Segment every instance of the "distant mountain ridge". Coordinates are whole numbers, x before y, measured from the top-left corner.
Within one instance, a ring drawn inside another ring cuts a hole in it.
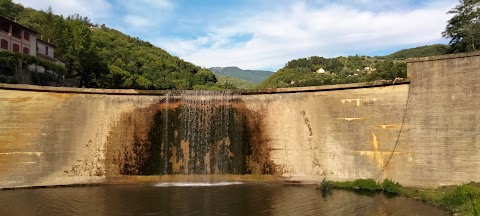
[[[233,66],[229,67],[213,67],[208,69],[216,75],[227,76],[245,80],[255,83],[260,83],[269,77],[274,74],[274,72],[261,70],[244,70],[240,68]]]

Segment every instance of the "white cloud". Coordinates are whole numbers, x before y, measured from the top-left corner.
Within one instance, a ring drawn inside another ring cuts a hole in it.
[[[131,15],[127,15],[124,19],[125,22],[131,26],[138,27],[143,27],[152,25],[152,23],[147,19],[139,16]]]
[[[162,23],[166,21],[169,14],[175,7],[174,3],[170,0],[134,0],[136,1],[128,0],[118,0],[116,4],[127,14],[123,17],[123,21],[127,24],[129,28],[133,27],[137,30],[142,30],[141,28],[149,26],[153,26],[160,27]]]
[[[141,3],[154,7],[158,9],[170,9],[174,7],[174,4],[169,0],[140,0],[138,1],[132,1],[136,3],[136,4]]]
[[[249,69],[264,68],[279,68],[292,59],[314,55],[320,55],[330,57],[355,52],[359,54],[368,53],[389,48],[408,45],[428,44],[442,41],[441,34],[449,17],[446,13],[457,2],[449,1],[442,1],[412,10],[390,10],[379,12],[354,8],[337,4],[319,8],[314,8],[298,2],[285,5],[283,9],[267,12],[261,12],[256,15],[241,19],[227,25],[211,25],[207,37],[186,40],[165,38],[157,40],[156,44],[186,60],[205,67],[234,65]],[[236,34],[253,33],[253,38],[247,42],[236,44],[229,38]],[[370,0],[359,0],[358,2],[373,2]]]
[[[86,16],[95,22],[100,18],[108,17],[110,15],[112,8],[111,4],[106,0],[14,0],[15,3],[19,3],[24,6],[33,8],[46,10],[50,6],[51,6],[55,14],[61,14],[65,16],[76,14],[79,14],[83,16]]]

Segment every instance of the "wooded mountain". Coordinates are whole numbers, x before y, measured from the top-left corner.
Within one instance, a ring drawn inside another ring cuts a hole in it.
[[[217,84],[221,84],[225,86],[231,85],[235,86],[236,89],[255,89],[257,85],[258,84],[249,81],[233,77],[220,75],[216,75],[217,79]]]
[[[48,40],[57,46],[54,56],[66,64],[66,71],[63,75],[80,86],[102,88],[166,89],[219,89],[227,87],[220,84],[216,84],[217,80],[214,74],[208,70],[197,66],[171,55],[164,50],[144,41],[124,34],[114,29],[110,29],[104,25],[99,26],[90,22],[89,18],[76,15],[66,17],[55,15],[52,9],[45,11],[40,11],[24,7],[9,0],[0,0],[0,11],[2,15],[32,29],[38,31],[44,40]]]
[[[236,67],[213,67],[208,69],[213,72],[216,75],[220,75],[232,77],[249,81],[255,83],[260,83],[266,79],[274,73],[270,71],[256,70],[244,70],[240,68]]]
[[[292,87],[313,86],[364,82],[378,80],[392,80],[396,78],[406,78],[406,64],[405,59],[410,58],[447,54],[449,49],[448,45],[436,44],[435,45],[423,46],[415,48],[401,50],[390,55],[373,57],[367,56],[354,56],[330,58],[315,56],[293,60],[287,63],[286,66],[261,83],[257,88],[269,88]]]
[[[433,44],[435,45],[430,45],[422,46],[414,48],[404,49],[396,52],[389,55],[384,56],[385,58],[392,59],[402,59],[413,58],[430,56],[443,55],[448,54],[449,52],[450,47],[448,45],[442,44]]]

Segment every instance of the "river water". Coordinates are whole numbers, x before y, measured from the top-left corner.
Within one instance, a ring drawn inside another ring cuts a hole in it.
[[[443,210],[423,202],[402,197],[386,197],[382,194],[361,195],[352,192],[337,190],[328,195],[322,195],[319,190],[312,186],[292,186],[280,184],[203,183],[160,183],[156,184],[116,185],[105,185],[86,187],[75,187],[32,189],[12,190],[0,191],[0,215],[172,215],[176,216],[191,215],[237,215],[241,216],[252,215],[383,215],[447,215]]]

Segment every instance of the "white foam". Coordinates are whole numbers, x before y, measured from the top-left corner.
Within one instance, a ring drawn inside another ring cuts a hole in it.
[[[157,187],[207,187],[222,186],[226,186],[244,184],[241,182],[173,182],[171,183],[159,183],[154,185]]]

